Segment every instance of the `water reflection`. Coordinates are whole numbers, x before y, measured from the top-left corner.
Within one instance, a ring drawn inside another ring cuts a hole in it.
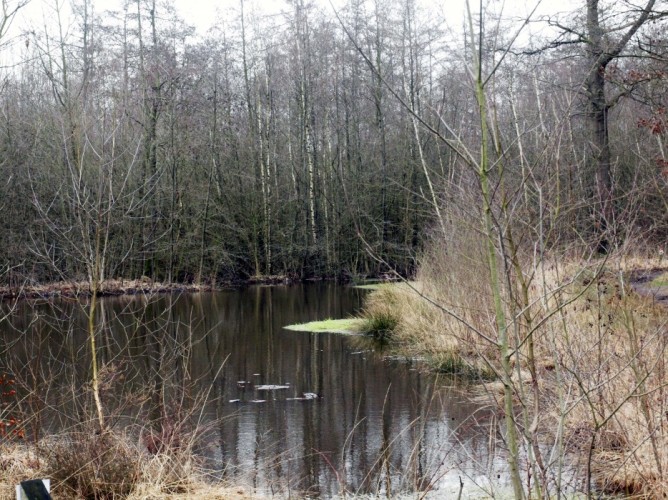
[[[479,476],[478,468],[504,467],[490,460],[489,437],[479,424],[486,416],[467,398],[466,387],[420,373],[410,362],[386,360],[356,343],[352,338],[334,334],[312,334],[283,330],[285,325],[330,317],[341,318],[350,315],[360,306],[363,290],[327,284],[284,287],[251,287],[243,290],[201,294],[104,299],[101,312],[99,345],[105,368],[102,376],[105,406],[111,423],[118,427],[153,429],[164,439],[187,435],[197,426],[198,448],[214,473],[248,483],[262,491],[332,496],[343,491],[395,496],[401,492],[439,488],[441,492],[458,488],[460,475]],[[8,367],[23,383],[24,398],[19,402],[35,436],[65,428],[92,415],[87,384],[89,365],[84,308],[77,301],[53,301],[40,304],[20,303],[2,330],[2,353]],[[279,384],[287,387],[271,391],[257,390],[261,384]],[[305,393],[318,394],[317,398],[303,399]]]

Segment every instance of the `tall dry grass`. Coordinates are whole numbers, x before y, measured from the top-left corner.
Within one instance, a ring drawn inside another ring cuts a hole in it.
[[[0,498],[13,498],[15,485],[23,480],[47,477],[51,479],[53,499],[81,499],[124,498],[132,500],[155,499],[252,499],[261,497],[238,487],[212,479],[195,458],[191,450],[163,450],[158,453],[148,453],[141,443],[124,435],[110,432],[104,435],[92,433],[72,433],[53,436],[36,445],[25,443],[4,443],[0,449]]]
[[[486,264],[483,244],[478,234],[466,227],[453,227],[447,238],[434,239],[422,257],[415,281],[383,286],[369,296],[365,303],[364,316],[371,321],[378,316],[393,316],[396,324],[390,337],[390,346],[412,356],[425,357],[434,369],[447,372],[489,375],[491,367],[487,360],[493,360],[495,345],[487,339],[494,338],[494,313],[489,280],[485,279],[489,272]]]
[[[545,451],[538,468],[553,477],[544,484],[555,484],[565,460],[578,462],[583,479],[582,488],[649,498],[668,496],[668,309],[650,297],[637,293],[628,281],[634,270],[659,268],[667,265],[658,251],[621,253],[608,259],[587,260],[561,255],[550,258],[519,257],[528,291],[528,303],[521,302],[519,281],[512,268],[504,278],[506,284],[504,305],[516,351],[512,359],[517,425],[524,440],[524,449],[538,453],[538,440]],[[407,354],[426,357],[435,368],[466,374],[500,372],[488,270],[476,232],[463,230],[458,234],[435,242],[427,252],[414,282],[384,287],[372,293],[366,304],[365,316],[394,314],[396,325],[391,337],[391,346]],[[485,384],[488,395],[500,401],[501,389],[493,383]],[[533,353],[528,352],[528,339],[534,340]]]

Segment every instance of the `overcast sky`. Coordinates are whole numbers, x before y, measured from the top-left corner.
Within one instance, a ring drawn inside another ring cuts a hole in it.
[[[28,4],[20,11],[13,24],[9,33],[4,37],[0,51],[0,66],[11,66],[17,60],[16,50],[22,50],[25,42],[21,33],[31,27],[39,31],[46,23],[53,22],[55,15],[54,2],[60,2],[66,28],[72,22],[68,20],[71,0],[29,0]],[[238,13],[240,0],[170,0],[181,17],[189,24],[195,27],[199,34],[205,34],[208,29],[222,20],[233,18]],[[496,12],[503,8],[504,16],[518,19],[516,26],[521,26],[520,19],[525,18],[538,2],[539,7],[535,15],[554,14],[558,9],[569,11],[582,4],[582,0],[506,0],[485,0]],[[461,33],[465,9],[465,0],[415,0],[424,9],[432,10],[435,16],[444,19],[455,35]],[[244,0],[246,12],[254,12],[259,15],[276,14],[291,8],[286,0]],[[99,14],[107,10],[119,10],[123,0],[93,0],[94,11]],[[523,38],[528,39],[545,27],[533,24],[523,31]],[[310,0],[316,3],[326,12],[333,12],[329,0]],[[349,0],[331,0],[335,6],[342,6]],[[471,0],[472,10],[477,10],[478,0]],[[9,0],[11,6],[22,0]],[[369,0],[369,9],[373,4],[373,0]],[[230,14],[231,9],[236,13]]]
[[[238,9],[240,0],[171,0],[182,17],[190,24],[194,25],[200,33],[204,33],[216,20],[218,11],[223,12],[231,8]],[[15,28],[23,27],[31,23],[42,24],[45,12],[47,18],[52,15],[54,2],[59,1],[64,7],[66,12],[71,0],[30,0],[28,4],[21,12],[17,20]],[[464,11],[465,0],[417,0],[424,6],[444,14],[452,26],[460,25]],[[503,1],[495,0],[493,4],[495,9],[503,8],[507,15],[524,16],[532,10],[538,0],[507,0]],[[245,0],[248,9],[256,8],[258,12],[268,14],[281,12],[279,10],[290,8],[285,0]],[[538,13],[552,13],[559,8],[571,8],[577,0],[541,0]],[[118,9],[121,0],[93,0],[94,8],[98,13],[110,9]],[[329,0],[314,0],[326,9],[330,11]],[[343,5],[345,0],[334,0],[334,5]],[[476,10],[478,1],[472,0],[472,9]],[[20,0],[9,0],[11,5]]]

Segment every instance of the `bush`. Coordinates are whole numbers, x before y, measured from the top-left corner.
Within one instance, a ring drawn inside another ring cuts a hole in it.
[[[45,460],[45,471],[54,483],[54,487],[71,497],[79,497],[87,499],[107,499],[127,497],[133,490],[139,478],[141,451],[126,438],[110,431],[100,434],[93,431],[81,430],[40,445],[40,450]]]

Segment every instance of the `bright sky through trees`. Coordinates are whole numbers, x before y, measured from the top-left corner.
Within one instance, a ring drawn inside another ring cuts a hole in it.
[[[225,14],[231,11],[235,13],[239,10],[240,0],[168,0],[175,8],[178,14],[189,24],[195,26],[199,34],[204,34],[208,29],[230,16]],[[10,33],[10,38],[16,38],[23,31],[35,26],[40,26],[52,20],[55,2],[59,2],[65,14],[71,11],[71,0],[30,0],[17,17]],[[576,0],[559,1],[558,6],[553,2],[526,0],[508,0],[504,2],[493,2],[486,7],[500,13],[503,8],[504,17],[523,19],[538,5],[535,17],[571,10],[578,5]],[[425,10],[433,11],[435,15],[443,17],[452,29],[458,29],[462,25],[465,9],[465,0],[445,0],[441,1],[419,0],[416,2]],[[246,11],[264,15],[279,14],[283,11],[289,11],[290,7],[286,0],[245,0]],[[109,10],[118,10],[122,4],[121,0],[97,0],[93,2],[94,10],[98,13]],[[334,13],[329,0],[315,0],[324,10]],[[342,0],[335,0],[331,3],[338,9],[346,3]],[[477,11],[479,6],[478,2],[472,2],[471,7],[473,11]],[[19,0],[9,0],[12,5]],[[369,1],[370,7],[373,2]]]
[[[11,8],[22,2],[26,3],[19,11],[0,43],[0,67],[10,68],[26,58],[20,52],[25,51],[26,33],[54,28],[56,16],[56,4],[60,10],[66,37],[68,32],[77,30],[71,8],[82,0],[5,0]],[[547,16],[558,16],[562,19],[582,6],[583,2],[576,0],[563,0],[557,4],[546,0],[506,0],[505,2],[483,1],[483,7],[488,13],[493,11],[495,19],[499,15],[509,23],[506,35],[512,36],[521,28],[521,34],[515,44],[539,46],[541,41],[555,36],[556,31],[543,22]],[[172,6],[179,17],[188,25],[195,27],[197,35],[203,36],[212,28],[222,28],[238,19],[241,0],[157,0],[158,17],[163,16],[167,6]],[[449,28],[451,39],[456,43],[462,40],[465,23],[466,0],[416,0],[417,9],[427,13],[429,18],[443,20],[442,26]],[[244,0],[245,16],[257,17],[289,15],[291,8],[288,0]],[[107,11],[122,11],[123,0],[92,0],[94,14],[100,15]],[[344,0],[312,0],[311,2],[327,15],[334,17],[334,9],[344,9],[348,2]],[[363,3],[365,10],[372,12],[376,1],[386,0],[367,0]],[[479,2],[471,1],[471,10],[475,13],[479,11]],[[522,26],[532,11],[532,23]]]

